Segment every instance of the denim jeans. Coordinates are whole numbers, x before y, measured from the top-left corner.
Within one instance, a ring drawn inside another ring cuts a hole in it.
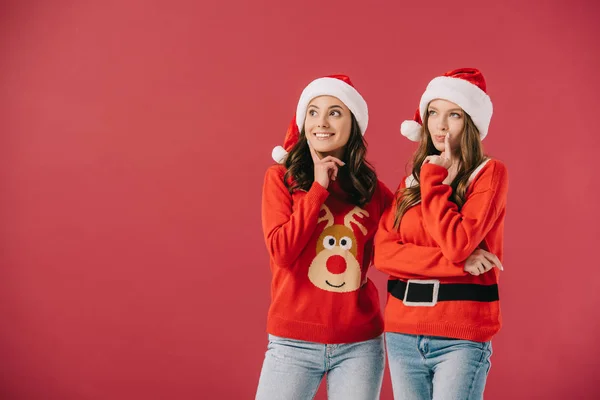
[[[256,396],[256,400],[296,400],[313,399],[325,372],[327,376],[327,391],[329,400],[374,400],[379,399],[385,363],[384,335],[368,341],[344,344],[323,344],[279,337],[269,334],[269,342],[261,373]]]
[[[487,376],[491,366],[490,358],[492,353],[491,342],[480,343],[471,341],[438,337],[389,333],[385,334],[392,385],[395,400],[469,400],[482,399]]]

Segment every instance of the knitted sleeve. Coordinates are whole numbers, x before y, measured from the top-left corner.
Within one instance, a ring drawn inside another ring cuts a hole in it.
[[[432,164],[426,164],[422,167],[420,176],[423,218],[426,229],[440,247],[445,257],[454,262],[459,263],[467,259],[480,244],[496,222],[498,215],[505,208],[508,185],[508,176],[506,167],[501,163],[495,160],[488,163],[476,178],[469,190],[470,193],[460,211],[456,204],[449,200],[452,193],[452,187],[442,183],[448,173],[446,169],[440,166]]]
[[[307,244],[316,227],[321,205],[325,202],[330,193],[315,181],[304,197],[300,197],[293,211],[293,200],[283,181],[284,169],[278,165],[268,169],[264,181],[262,200],[262,221],[263,231],[268,251],[274,262],[281,267],[291,267]]]
[[[395,200],[387,207],[380,221],[379,227],[375,236],[375,251],[374,262],[377,269],[394,277],[407,279],[416,278],[437,278],[463,276],[467,274],[463,269],[465,263],[451,263],[444,255],[439,247],[420,246],[410,243],[403,243],[397,229],[393,227],[394,223],[397,201]],[[399,189],[404,187],[404,181]]]

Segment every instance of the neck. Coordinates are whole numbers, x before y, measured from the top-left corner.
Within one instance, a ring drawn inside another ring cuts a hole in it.
[[[451,162],[452,160],[451,168],[455,169],[458,167],[460,159],[460,150],[458,150],[453,152],[452,151]]]
[[[322,159],[328,156],[331,156],[343,161],[342,158],[344,154],[344,148],[342,148],[329,152],[317,152],[318,155],[320,159]]]

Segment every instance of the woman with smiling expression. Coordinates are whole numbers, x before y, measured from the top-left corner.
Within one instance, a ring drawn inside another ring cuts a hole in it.
[[[327,373],[327,390],[329,399],[370,400],[379,398],[385,362],[382,319],[377,290],[367,276],[373,254],[373,237],[381,215],[392,199],[392,194],[377,178],[373,168],[365,161],[366,145],[363,137],[368,125],[368,105],[346,76],[338,75],[315,80],[305,88],[298,103],[295,117],[288,129],[283,147],[274,148],[273,157],[278,163],[267,170],[263,187],[262,222],[272,272],[271,301],[267,321],[269,341],[256,395],[256,399],[313,399],[323,376]]]
[[[486,84],[482,74],[476,69],[466,68],[449,72],[431,81],[422,97],[414,121],[405,121],[401,127],[402,134],[420,143],[413,160],[412,173],[401,182],[392,206],[383,214],[375,240],[375,266],[390,275],[385,316],[387,350],[395,400],[428,400],[481,399],[490,367],[491,340],[501,327],[498,285],[503,249],[503,233],[508,182],[506,167],[499,161],[484,156],[481,140],[487,135],[492,112],[492,103],[486,92]]]

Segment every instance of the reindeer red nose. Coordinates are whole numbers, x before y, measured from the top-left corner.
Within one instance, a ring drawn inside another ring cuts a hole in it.
[[[333,255],[328,258],[326,264],[328,271],[334,274],[339,274],[344,273],[347,267],[346,261],[343,256],[337,255]]]

